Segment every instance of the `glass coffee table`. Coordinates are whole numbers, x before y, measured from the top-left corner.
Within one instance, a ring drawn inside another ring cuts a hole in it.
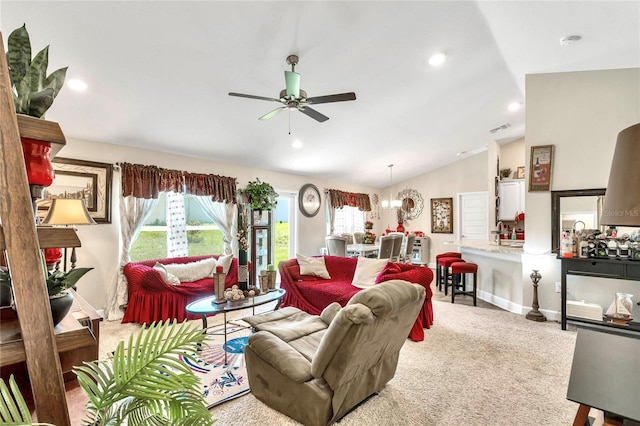
[[[245,326],[236,327],[230,332],[227,326],[231,321],[227,321],[227,313],[248,308],[252,308],[252,315],[255,315],[255,307],[275,301],[277,301],[274,311],[278,309],[286,292],[283,288],[274,290],[257,296],[242,299],[238,301],[229,301],[222,303],[216,303],[217,297],[212,296],[197,300],[187,305],[186,310],[188,313],[201,316],[203,326],[203,330],[207,330],[207,315],[222,313],[224,317],[224,326],[223,330],[224,334],[225,346],[226,347],[228,334],[249,327]],[[225,366],[227,363],[227,353],[225,349]],[[215,331],[211,334],[218,334]]]

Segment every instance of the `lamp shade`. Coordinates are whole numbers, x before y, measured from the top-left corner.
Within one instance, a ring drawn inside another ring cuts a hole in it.
[[[640,179],[640,123],[620,131],[618,135],[603,207],[600,221],[600,225],[621,226],[640,226]]]
[[[51,206],[47,214],[42,223],[45,225],[83,225],[96,224],[92,217],[90,216],[82,199],[64,199],[58,198],[52,200]]]

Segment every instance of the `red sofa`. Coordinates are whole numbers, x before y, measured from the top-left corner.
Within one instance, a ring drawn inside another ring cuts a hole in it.
[[[300,268],[296,259],[290,259],[279,263],[279,270],[281,277],[280,287],[287,290],[281,306],[292,306],[314,315],[319,315],[325,307],[334,302],[338,302],[341,306],[345,306],[352,296],[361,290],[351,284],[357,264],[357,258],[330,256],[324,256],[325,264],[331,278],[327,280],[313,276],[300,274]],[[408,264],[389,262],[377,277],[376,283],[395,279],[404,280],[422,285],[426,291],[426,298],[422,309],[410,333],[409,338],[414,341],[424,341],[424,328],[429,328],[433,324],[432,293],[430,286],[433,279],[433,272],[427,267]]]
[[[212,257],[217,259],[219,255],[203,255],[186,257],[157,259],[129,263],[125,266],[123,272],[128,282],[128,305],[121,323],[133,322],[150,324],[154,322],[176,319],[181,322],[187,319],[199,319],[199,316],[186,313],[185,308],[188,304],[198,299],[213,295],[213,278],[206,278],[191,282],[183,282],[179,285],[175,286],[166,283],[161,277],[160,273],[152,267],[158,262],[162,264],[181,263],[179,264],[189,263]],[[225,288],[229,288],[238,282],[238,259],[234,257],[225,280]]]

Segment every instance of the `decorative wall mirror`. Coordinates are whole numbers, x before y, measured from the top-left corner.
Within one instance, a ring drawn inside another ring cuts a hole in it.
[[[559,252],[560,236],[563,229],[571,229],[576,221],[582,221],[584,225],[582,227],[589,229],[600,229],[599,221],[602,204],[606,189],[601,189],[572,190],[560,191],[552,191],[552,201],[551,205],[552,209],[551,232],[552,238],[551,247],[551,251],[555,253]]]
[[[416,190],[410,189],[405,189],[398,193],[398,198],[401,202],[401,210],[404,214],[404,218],[407,220],[412,220],[417,218],[421,213],[423,209],[424,202],[422,196]]]

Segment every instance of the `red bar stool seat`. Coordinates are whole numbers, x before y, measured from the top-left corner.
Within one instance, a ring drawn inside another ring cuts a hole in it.
[[[477,274],[478,268],[477,264],[468,262],[454,262],[450,265],[451,273],[451,303],[455,303],[455,295],[471,295],[473,298],[473,305],[477,307]],[[473,287],[471,291],[466,291],[466,274],[473,274]]]
[[[451,285],[451,276],[449,268],[453,263],[460,262],[464,262],[461,258],[457,257],[442,257],[437,260],[437,266],[440,271],[440,279],[438,282],[438,290],[441,291],[443,286],[444,288],[445,295],[449,294],[448,293],[448,286]]]
[[[438,287],[439,291],[441,291],[442,281],[442,271],[440,266],[437,261],[441,258],[446,257],[456,257],[460,259],[461,259],[461,253],[457,252],[444,252],[446,253],[441,253],[437,255],[436,256],[436,284]]]

